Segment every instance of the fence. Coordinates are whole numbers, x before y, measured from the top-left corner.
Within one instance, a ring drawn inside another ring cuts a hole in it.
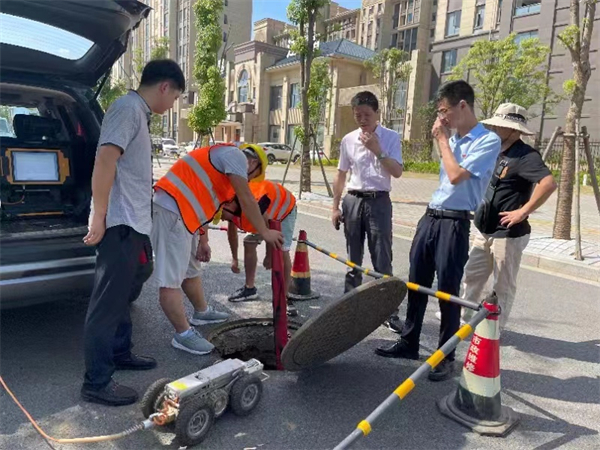
[[[556,139],[547,156],[546,163],[551,170],[560,170],[564,145],[564,140],[562,136]],[[600,170],[600,141],[589,141],[590,149],[597,174]],[[584,149],[584,139],[580,137],[580,172],[588,172],[588,164]],[[549,142],[549,139],[544,139],[538,147],[541,153],[545,150]]]

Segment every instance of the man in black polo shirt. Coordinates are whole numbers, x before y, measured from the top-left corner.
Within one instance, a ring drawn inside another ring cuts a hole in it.
[[[499,136],[502,142],[501,151],[495,170],[482,203],[476,211],[474,223],[477,229],[464,274],[464,297],[468,300],[478,302],[490,275],[494,276],[493,287],[502,309],[500,317],[500,329],[505,327],[516,293],[516,281],[522,254],[528,243],[531,227],[527,220],[528,216],[541,206],[555,190],[557,185],[550,171],[544,163],[539,152],[521,140],[521,136],[535,134],[527,128],[526,108],[507,103],[499,106],[492,118],[481,122]],[[467,321],[472,314],[471,310],[465,310],[463,318]]]

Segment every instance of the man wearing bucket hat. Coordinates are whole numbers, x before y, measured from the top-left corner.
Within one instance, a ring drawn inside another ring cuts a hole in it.
[[[498,297],[502,311],[500,317],[500,329],[504,328],[511,310],[516,295],[516,281],[522,254],[528,243],[531,230],[527,217],[540,207],[556,189],[557,185],[550,171],[543,161],[539,152],[521,140],[522,135],[530,136],[536,134],[527,127],[527,109],[515,104],[505,103],[498,107],[493,117],[481,122],[501,137],[501,151],[493,175],[482,202],[476,211],[474,223],[477,229],[464,274],[464,295],[467,300],[479,302],[488,279],[493,273],[493,289]],[[471,315],[471,310],[464,310],[463,319],[468,320]]]
[[[194,150],[176,162],[165,176],[156,183],[155,188],[151,241],[155,252],[155,277],[158,282],[160,303],[165,314],[175,329],[172,346],[190,353],[201,355],[210,353],[214,347],[191,325],[198,325],[223,322],[228,319],[228,314],[217,311],[206,303],[200,274],[200,262],[209,262],[211,253],[207,236],[203,227],[214,219],[222,205],[237,197],[242,209],[250,222],[266,242],[280,248],[283,242],[282,232],[268,229],[248,184],[249,179],[264,180],[267,160],[261,147],[245,143],[238,147],[233,144],[220,144]],[[193,315],[188,321],[183,304],[182,289],[194,307]]]

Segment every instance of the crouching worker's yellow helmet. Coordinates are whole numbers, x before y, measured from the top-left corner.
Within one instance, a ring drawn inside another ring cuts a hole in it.
[[[259,182],[264,181],[268,164],[267,156],[264,150],[261,146],[254,144],[240,144],[240,148],[244,153],[249,154],[250,151],[254,154],[250,156],[256,155],[260,162],[260,172],[258,176],[248,181],[255,182]]]

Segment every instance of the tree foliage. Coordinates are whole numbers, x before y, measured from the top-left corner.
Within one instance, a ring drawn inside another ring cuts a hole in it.
[[[586,91],[588,82],[591,76],[590,50],[597,3],[597,0],[570,0],[570,24],[558,35],[558,39],[570,54],[573,70],[573,78],[565,82],[563,86],[566,96],[570,99],[570,104],[566,119],[562,160],[556,212],[553,233],[553,238],[560,239],[571,239],[571,217],[573,194],[573,186],[575,179],[575,136],[579,131],[577,127],[577,120],[581,118],[584,105]],[[581,6],[585,6],[581,17]]]
[[[405,105],[396,105],[396,94],[400,86],[404,82],[408,82],[412,68],[409,61],[410,56],[407,52],[394,48],[389,49],[384,49],[378,52],[369,60],[364,63],[366,67],[372,71],[375,79],[377,79],[380,91],[380,100],[381,120],[384,126],[391,127],[395,115],[403,111],[399,107]]]
[[[308,98],[312,73],[311,69],[314,58],[318,55],[318,51],[315,47],[319,37],[315,29],[320,9],[330,4],[330,0],[291,0],[287,9],[287,17],[297,28],[290,32],[290,50],[300,58],[301,74],[302,132],[299,137],[302,143],[302,151],[303,155],[301,191],[311,192],[311,172],[309,139],[311,122]]]
[[[169,38],[165,36],[157,38],[154,39],[153,47],[150,52],[150,60],[168,59],[169,55]]]
[[[197,33],[194,68],[193,72],[194,80],[198,88],[198,102],[192,109],[189,116],[189,126],[196,132],[202,135],[209,134],[214,127],[227,117],[223,100],[225,93],[225,84],[218,66],[218,54],[222,41],[222,31],[220,21],[220,16],[223,9],[223,0],[198,0],[194,5],[196,33]]]
[[[550,48],[540,43],[536,37],[517,41],[514,33],[503,39],[490,41],[485,39],[477,40],[471,48],[467,56],[461,59],[459,63],[453,70],[450,79],[468,79],[473,86],[476,94],[476,102],[481,114],[481,118],[489,118],[500,104],[507,102],[515,103],[528,109],[531,117],[538,115],[542,109],[548,111],[561,100],[560,96],[553,92],[549,86],[547,58],[550,52]]]
[[[101,90],[98,97],[98,101],[105,112],[113,102],[118,98],[126,94],[127,92],[125,81],[121,79],[113,80],[111,75],[109,76]]]

